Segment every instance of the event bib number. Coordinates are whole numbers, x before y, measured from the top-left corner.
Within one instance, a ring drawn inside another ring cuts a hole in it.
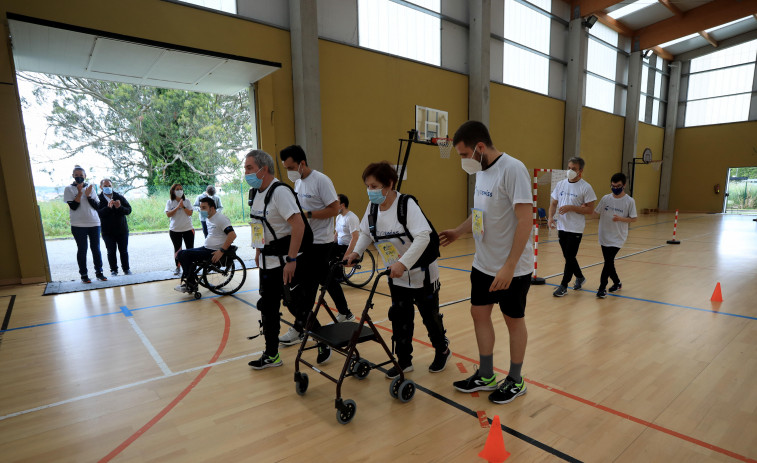
[[[390,266],[399,260],[399,254],[395,246],[389,241],[380,241],[375,243],[375,246],[379,253],[384,263],[385,268]]]
[[[257,223],[251,223],[252,244],[253,248],[263,248],[265,244],[265,240],[264,233],[263,224]]]
[[[483,223],[484,214],[483,210],[472,208],[472,232],[475,239],[480,240],[483,238],[484,232],[484,221]]]

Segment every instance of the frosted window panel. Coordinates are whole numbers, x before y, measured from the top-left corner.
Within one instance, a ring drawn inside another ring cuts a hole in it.
[[[549,55],[550,39],[550,28],[551,30],[550,18],[536,11],[513,0],[506,0],[504,16],[505,28],[504,34],[506,38],[513,41]]]
[[[236,0],[181,0],[182,2],[200,6],[207,8],[225,12],[233,14],[237,14]]]
[[[751,96],[746,94],[689,102],[687,103],[685,127],[694,126],[723,123],[744,121],[748,119],[749,109]]]
[[[647,96],[642,94],[640,98],[639,113],[639,121],[645,122],[646,110]]]
[[[658,56],[656,63],[656,68],[662,71],[663,69],[664,71],[664,59],[659,57]]]
[[[661,73],[657,72],[655,72],[654,91],[654,92],[653,96],[659,98],[661,97],[662,77],[663,77]]]
[[[696,99],[727,95],[737,93],[748,92],[752,91],[753,79],[755,64],[717,70],[689,76],[688,99],[692,100]]]
[[[642,93],[646,93],[647,91],[649,77],[649,73],[650,69],[648,67],[642,66],[641,81],[641,86],[640,88]]]
[[[586,101],[585,105],[593,108],[612,113],[614,112],[615,90],[615,84],[606,81],[592,75],[586,75]]]
[[[508,84],[543,94],[548,94],[549,72],[549,60],[536,54],[510,44],[504,43],[504,52],[503,81]]]
[[[551,0],[527,0],[530,4],[534,5],[546,11],[551,12]]]
[[[615,81],[616,77],[617,52],[614,50],[594,40],[589,39],[588,43],[587,70],[594,73]]]
[[[653,100],[652,107],[652,111],[651,124],[658,125],[659,125],[659,116],[660,102],[657,100]]]
[[[589,33],[594,36],[612,45],[617,47],[618,43],[618,33],[603,24],[599,22],[596,22],[593,27],[589,29]]]
[[[441,19],[402,5],[384,0],[359,0],[358,6],[359,26],[359,42],[361,46],[439,66],[441,59]]]
[[[690,71],[695,72],[718,68],[750,62],[754,62],[757,57],[757,40],[756,40],[739,45],[698,58],[692,59],[691,64]]]
[[[420,6],[426,9],[439,13],[441,13],[441,7],[440,9],[441,0],[409,0],[408,3],[412,3],[416,5]]]

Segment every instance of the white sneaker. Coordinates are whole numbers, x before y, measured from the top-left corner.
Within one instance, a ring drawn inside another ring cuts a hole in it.
[[[280,343],[285,346],[289,346],[293,345],[298,344],[302,341],[302,336],[294,327],[290,327],[288,331],[283,335],[278,338]]]
[[[173,273],[173,275],[178,276],[182,274],[182,272],[180,268],[178,267],[177,266]]]
[[[178,292],[185,293],[189,292],[185,284],[183,284],[175,287],[174,290]]]
[[[353,321],[355,320],[355,316],[350,311],[350,313],[346,315],[342,314],[337,314],[336,319],[337,322],[340,323],[348,321]]]

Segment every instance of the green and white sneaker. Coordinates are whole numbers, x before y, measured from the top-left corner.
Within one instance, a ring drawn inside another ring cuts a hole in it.
[[[516,383],[514,379],[509,376],[507,376],[498,386],[496,390],[489,395],[489,400],[498,404],[504,404],[509,403],[519,396],[525,394],[527,390],[524,377],[521,379],[520,383]]]
[[[265,353],[257,360],[249,361],[248,365],[252,367],[252,369],[258,370],[268,368],[274,367],[278,367],[284,365],[280,357],[279,353],[272,357],[267,355]]]
[[[478,391],[491,391],[497,389],[496,374],[494,374],[489,378],[484,378],[476,373],[464,380],[454,382],[453,385],[459,391],[468,393]]]

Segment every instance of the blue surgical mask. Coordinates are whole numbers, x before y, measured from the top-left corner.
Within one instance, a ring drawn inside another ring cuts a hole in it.
[[[373,190],[371,189],[367,189],[367,192],[370,202],[377,205],[381,204],[385,201],[386,197],[386,196],[382,194],[382,189],[377,189]]]
[[[249,174],[245,175],[245,179],[249,186],[253,188],[258,188],[262,185],[263,181],[262,179],[257,177],[257,173],[263,168],[260,168],[257,172],[253,174]]]
[[[620,186],[622,187],[617,188],[611,187],[612,193],[617,196],[618,195],[620,195],[623,191],[624,187]]]
[[[208,217],[208,211],[200,210],[199,212],[201,220],[205,221]]]
[[[107,195],[112,195],[113,189],[112,191],[112,187],[103,187],[103,193]]]

